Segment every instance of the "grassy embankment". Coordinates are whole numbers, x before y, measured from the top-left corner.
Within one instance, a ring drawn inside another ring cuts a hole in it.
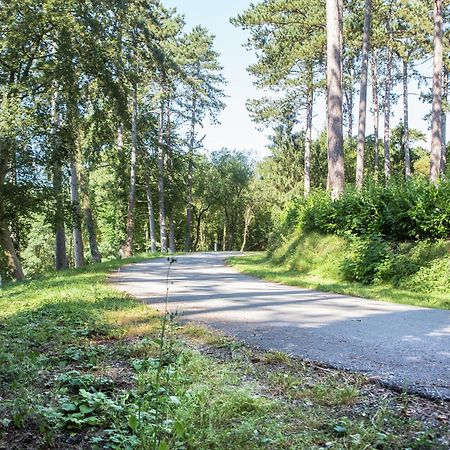
[[[196,449],[308,448],[349,449],[438,449],[448,447],[448,405],[390,392],[362,377],[307,364],[276,352],[259,352],[194,325],[179,326],[171,319],[164,319],[153,310],[118,292],[106,282],[107,274],[125,262],[110,262],[82,270],[51,274],[23,284],[9,284],[0,291],[0,448],[17,449],[31,448]],[[165,336],[161,341],[161,329],[165,326]]]
[[[267,253],[256,253],[230,259],[229,263],[241,272],[264,279],[289,285],[345,294],[372,299],[435,308],[450,309],[450,291],[446,289],[450,279],[450,242],[440,241],[436,243],[404,244],[394,253],[389,254],[380,262],[374,262],[369,248],[362,257],[353,247],[350,241],[336,235],[323,235],[315,233],[295,232],[275,250]],[[346,274],[358,265],[362,267],[361,271],[379,272],[381,278],[369,284],[349,280]]]

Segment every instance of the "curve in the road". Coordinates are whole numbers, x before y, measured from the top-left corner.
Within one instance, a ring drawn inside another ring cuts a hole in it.
[[[176,311],[186,319],[201,322],[263,349],[275,349],[340,368],[361,372],[368,375],[380,377],[383,381],[399,388],[437,398],[450,399],[450,312],[382,302],[285,286],[267,282],[243,275],[224,264],[228,253],[203,253],[178,257],[170,269],[169,308]],[[165,258],[126,266],[112,276],[112,282],[120,289],[158,308],[164,305],[167,273],[169,264]]]

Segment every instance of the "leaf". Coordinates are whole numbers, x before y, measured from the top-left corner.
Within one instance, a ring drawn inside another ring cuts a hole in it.
[[[139,425],[139,421],[136,415],[131,415],[130,417],[129,415],[128,424],[129,426],[133,432],[137,432],[136,431]]]
[[[80,412],[83,414],[87,414],[92,412],[93,410],[94,412],[94,408],[89,406],[85,404],[81,404],[79,407]]]
[[[62,410],[67,412],[76,411],[78,408],[76,404],[70,402],[66,402],[61,404],[61,408]]]
[[[5,417],[5,418],[2,419],[0,423],[4,426],[3,427],[7,428],[11,422],[11,419]]]
[[[177,406],[181,404],[181,402],[177,396],[170,396],[169,399],[172,404],[177,405]]]
[[[100,419],[98,417],[94,416],[88,416],[84,421],[86,424],[94,426],[99,424],[100,423]]]
[[[180,422],[176,422],[174,425],[174,429],[177,436],[177,437],[181,438],[184,436],[185,432],[184,426]]]
[[[346,427],[341,425],[338,425],[334,427],[334,431],[336,431],[338,433],[344,433],[348,430],[347,429]]]
[[[164,441],[160,443],[158,447],[158,450],[169,450],[168,444]]]

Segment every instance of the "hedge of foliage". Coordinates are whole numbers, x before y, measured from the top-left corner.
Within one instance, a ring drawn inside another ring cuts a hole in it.
[[[402,242],[429,239],[450,239],[450,182],[443,182],[437,187],[422,179],[412,179],[406,182],[399,180],[392,180],[387,187],[379,184],[371,184],[367,186],[360,192],[353,189],[348,189],[340,200],[332,201],[328,193],[321,191],[315,192],[307,199],[297,199],[290,204],[286,212],[283,222],[284,227],[291,229],[296,225],[300,226],[304,231],[311,231],[342,234],[349,233],[356,236],[379,235],[385,240],[393,242]]]
[[[349,188],[338,201],[332,201],[328,193],[321,191],[315,192],[307,199],[297,199],[291,202],[280,221],[278,232],[274,234],[272,249],[279,248],[280,242],[293,235],[334,234],[345,240],[345,250],[341,251],[338,270],[340,279],[347,281],[355,281],[365,284],[388,283],[394,286],[421,292],[450,293],[450,182],[444,182],[437,187],[425,180],[414,179],[406,182],[398,180],[391,182],[387,187],[373,184],[366,187],[360,192]],[[334,258],[331,253],[323,259]]]

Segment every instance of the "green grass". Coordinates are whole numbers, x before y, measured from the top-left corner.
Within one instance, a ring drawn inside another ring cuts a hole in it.
[[[372,448],[395,449],[399,448],[432,449],[446,448],[449,439],[447,426],[439,419],[447,405],[399,395],[372,384],[362,377],[322,368],[295,360],[279,352],[260,352],[197,325],[180,326],[174,318],[162,317],[153,310],[117,291],[107,283],[107,275],[127,261],[112,261],[83,269],[50,274],[25,283],[6,285],[0,292],[0,448],[23,449],[59,448],[70,449],[271,449],[312,448],[351,449]],[[166,331],[164,340],[160,339],[163,325]]]
[[[433,308],[450,309],[450,293],[430,292],[421,292],[417,289],[408,289],[396,287],[389,283],[380,282],[368,285],[356,282],[345,281],[341,269],[347,254],[348,242],[343,238],[333,235],[307,234],[309,235],[298,235],[286,240],[274,253],[254,253],[238,257],[230,258],[227,262],[238,270],[249,275],[271,281],[288,285],[314,289],[322,291],[331,292],[378,300]]]

